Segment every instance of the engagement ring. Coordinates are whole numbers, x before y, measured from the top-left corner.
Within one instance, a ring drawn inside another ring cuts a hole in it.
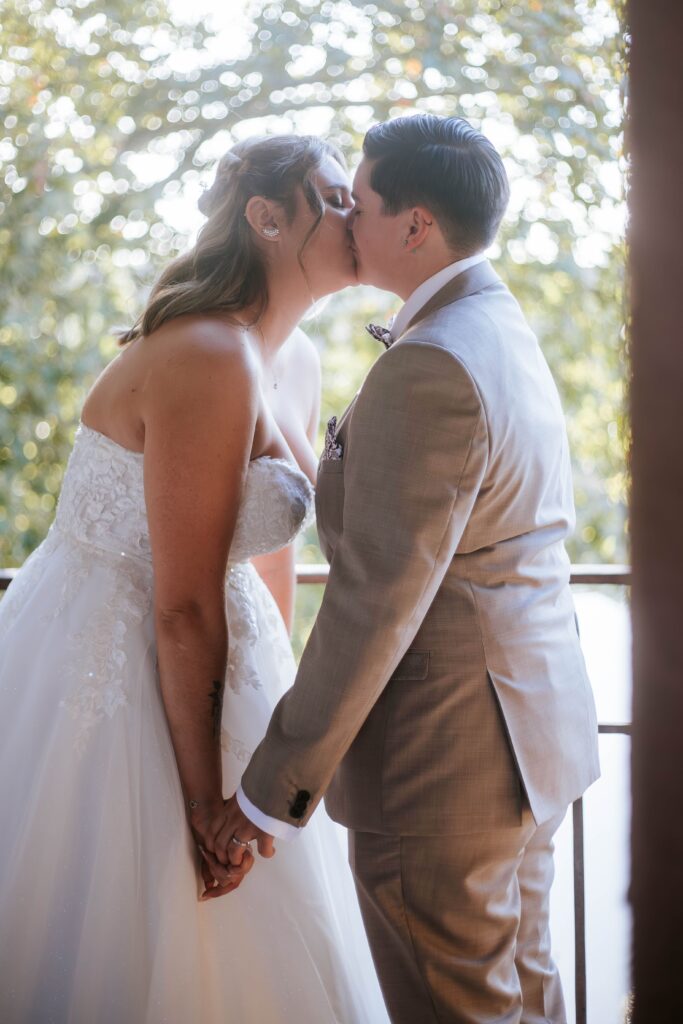
[[[250,844],[247,840],[246,842],[241,840],[235,835],[233,835],[230,840],[230,842],[244,848],[251,849]]]

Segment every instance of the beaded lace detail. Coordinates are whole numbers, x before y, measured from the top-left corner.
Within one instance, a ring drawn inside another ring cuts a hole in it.
[[[99,599],[80,629],[69,634],[66,640],[68,655],[66,671],[72,691],[60,704],[72,717],[76,725],[75,750],[83,754],[92,729],[106,717],[112,718],[117,710],[127,704],[127,636],[129,631],[142,623],[152,607],[152,579],[149,565],[122,552],[116,555],[106,551],[91,552],[87,546],[66,537],[65,542],[68,551],[67,568],[62,594],[62,605],[66,594],[75,597],[78,590],[89,578],[95,567],[110,571],[98,572]]]
[[[126,449],[91,428],[81,424],[66,473],[55,521],[61,531],[97,548],[151,561],[151,551],[144,495],[143,472],[143,455]],[[313,492],[309,481],[298,469],[285,460],[263,457],[250,462],[230,553],[230,564],[245,562],[256,556],[278,550],[291,542],[305,524],[313,509]]]
[[[74,446],[65,475],[55,520],[58,530],[79,542],[90,545],[95,549],[152,561],[143,485],[143,456],[124,448],[98,432],[81,424],[77,432]]]
[[[254,659],[254,653],[262,636],[266,636],[272,645],[282,633],[277,627],[278,611],[274,602],[257,601],[258,595],[255,591],[260,581],[253,566],[246,564],[237,564],[229,567],[226,583],[226,602],[229,633],[229,649],[226,682],[235,693],[241,692],[244,687],[262,688],[258,669]],[[291,654],[291,649],[279,652],[285,657]]]

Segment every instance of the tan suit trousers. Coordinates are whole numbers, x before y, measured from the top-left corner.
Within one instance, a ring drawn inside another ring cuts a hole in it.
[[[567,1024],[559,975],[551,957],[548,918],[550,889],[553,877],[553,836],[564,816],[560,815],[537,828],[527,807],[520,827],[468,835],[407,837],[355,832],[349,832],[350,860],[376,969],[393,1024]]]

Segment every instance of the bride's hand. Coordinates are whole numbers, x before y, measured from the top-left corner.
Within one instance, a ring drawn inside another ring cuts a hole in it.
[[[237,867],[230,866],[226,867],[219,862],[215,856],[199,846],[201,858],[201,871],[205,889],[199,898],[202,902],[225,895],[237,889],[253,866],[254,859],[250,852],[245,855],[241,864]]]
[[[216,839],[225,825],[226,813],[228,801],[222,801],[211,804],[203,804],[191,811],[189,823],[201,857],[201,871],[205,889],[200,898],[202,901],[224,895],[237,889],[253,866],[254,860],[251,851],[245,851],[245,855],[239,865],[222,864],[215,855]]]

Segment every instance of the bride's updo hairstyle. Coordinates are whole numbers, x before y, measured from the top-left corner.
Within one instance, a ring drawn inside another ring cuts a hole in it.
[[[346,170],[345,160],[335,145],[313,136],[280,135],[247,139],[237,144],[219,160],[214,184],[200,197],[199,208],[208,218],[199,233],[193,249],[177,258],[163,271],[153,287],[146,307],[131,329],[120,336],[119,343],[123,345],[139,337],[149,335],[167,321],[182,315],[213,312],[236,314],[249,307],[255,324],[264,312],[268,299],[265,257],[245,216],[246,205],[253,196],[262,196],[281,205],[288,224],[292,223],[297,211],[297,191],[300,187],[315,218],[298,252],[298,260],[303,273],[302,253],[321,222],[324,212],[324,201],[312,179],[325,156],[331,156]]]

